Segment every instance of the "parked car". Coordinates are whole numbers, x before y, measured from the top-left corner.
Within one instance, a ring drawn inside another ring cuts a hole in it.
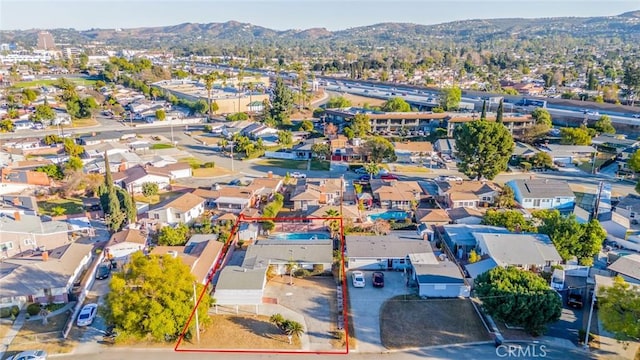
[[[578,293],[572,292],[568,294],[567,305],[574,308],[579,309],[583,308],[583,302],[582,295]]]
[[[369,181],[371,180],[371,176],[367,174],[368,175],[363,175],[359,177],[359,180],[364,181]]]
[[[637,113],[632,115],[634,119],[635,118],[640,118],[640,113]]]
[[[301,178],[303,179],[307,177],[306,174],[298,172],[293,172],[289,175],[291,175],[291,177],[296,178]]]
[[[384,287],[384,273],[380,272],[373,272],[372,277],[372,283],[374,287]]]
[[[95,302],[90,304],[86,304],[81,310],[77,320],[77,326],[82,327],[91,325],[95,319],[97,312],[97,308],[98,306]]]
[[[359,167],[361,168],[357,168],[353,171],[357,174],[366,174],[367,172],[365,168],[363,167]]]
[[[99,265],[96,272],[95,279],[100,280],[109,278],[111,271],[111,265],[108,263],[104,263],[100,265]]]
[[[398,177],[396,175],[392,174],[383,174],[385,175],[381,175],[380,178],[386,180],[398,180]]]
[[[353,286],[357,288],[361,288],[365,287],[365,278],[363,272],[359,271],[354,271],[352,274],[352,280]]]
[[[7,360],[46,360],[47,358],[47,352],[43,350],[27,350],[29,351],[24,351],[12,356],[7,358]]]

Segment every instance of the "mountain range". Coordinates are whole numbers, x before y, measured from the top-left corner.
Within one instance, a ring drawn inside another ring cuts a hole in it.
[[[457,21],[433,25],[424,25],[405,23],[383,23],[335,31],[319,28],[280,31],[250,24],[233,21],[206,24],[190,23],[168,26],[121,29],[92,29],[86,30],[64,29],[49,29],[57,43],[77,45],[99,42],[116,46],[135,46],[145,48],[184,46],[191,44],[234,44],[238,45],[255,44],[269,45],[300,44],[339,44],[371,47],[405,45],[415,46],[427,43],[444,43],[448,42],[480,44],[486,42],[514,39],[531,39],[564,36],[587,40],[617,38],[626,43],[638,43],[640,39],[640,10],[614,16],[581,18],[573,17],[527,19],[520,18]],[[35,45],[38,31],[43,29],[0,31],[2,42],[18,42],[29,47]]]

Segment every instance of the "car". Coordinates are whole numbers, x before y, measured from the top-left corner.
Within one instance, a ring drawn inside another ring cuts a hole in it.
[[[365,280],[364,273],[361,271],[354,271],[352,274],[352,280],[353,286],[357,288],[361,288],[365,287]]]
[[[576,308],[577,309],[581,309],[583,306],[583,302],[582,295],[578,293],[569,293],[567,301],[567,305],[570,307]]]
[[[109,278],[111,271],[111,267],[110,263],[104,263],[100,265],[99,265],[96,272],[95,279],[100,280]]]
[[[47,352],[43,350],[27,350],[29,351],[24,351],[12,356],[7,358],[7,360],[46,360],[47,358]]]
[[[398,177],[396,175],[392,174],[383,174],[385,175],[381,175],[380,178],[386,180],[398,180]]]
[[[296,178],[301,178],[303,179],[307,177],[306,174],[298,172],[293,172],[289,175],[291,175],[291,177]]]
[[[373,272],[372,277],[372,283],[374,287],[384,287],[384,273],[380,272]]]
[[[369,175],[363,175],[359,177],[359,180],[364,181],[369,181],[371,180],[371,176]]]
[[[590,110],[586,110],[585,109],[584,114],[594,116],[598,116],[600,115],[598,111]]]
[[[366,174],[367,172],[365,168],[361,167],[359,168],[357,168],[353,171],[357,174]]]
[[[637,113],[632,115],[634,119],[635,118],[640,118],[640,113]]]
[[[77,320],[77,326],[82,327],[88,326],[92,324],[97,314],[97,309],[98,305],[95,303],[91,303],[85,305],[81,310]]]

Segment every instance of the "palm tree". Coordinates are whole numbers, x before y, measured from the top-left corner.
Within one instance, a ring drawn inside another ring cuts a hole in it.
[[[299,338],[304,332],[304,328],[303,325],[298,322],[290,320],[288,320],[283,323],[285,333],[287,334],[289,340],[289,344],[293,343],[292,342],[292,337],[294,336]]]
[[[237,76],[238,84],[237,82],[238,92],[238,113],[241,112],[241,83],[244,77],[244,71],[242,67],[240,67]]]
[[[331,233],[332,239],[340,230],[340,223],[338,220],[332,219],[334,220],[330,220],[325,221],[325,223],[328,221],[328,226]],[[325,217],[330,218],[332,218],[341,217],[341,216],[340,212],[336,209],[329,209],[324,213]]]
[[[206,91],[207,89],[207,94],[209,109],[209,118],[211,118],[212,109],[211,102],[211,94],[213,86],[216,80],[218,79],[219,75],[217,72],[211,72],[204,77],[205,85]]]

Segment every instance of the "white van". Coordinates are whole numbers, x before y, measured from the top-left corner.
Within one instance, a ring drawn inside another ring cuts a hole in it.
[[[563,269],[554,269],[551,279],[551,288],[557,291],[561,291],[564,289],[565,277],[565,273]]]

